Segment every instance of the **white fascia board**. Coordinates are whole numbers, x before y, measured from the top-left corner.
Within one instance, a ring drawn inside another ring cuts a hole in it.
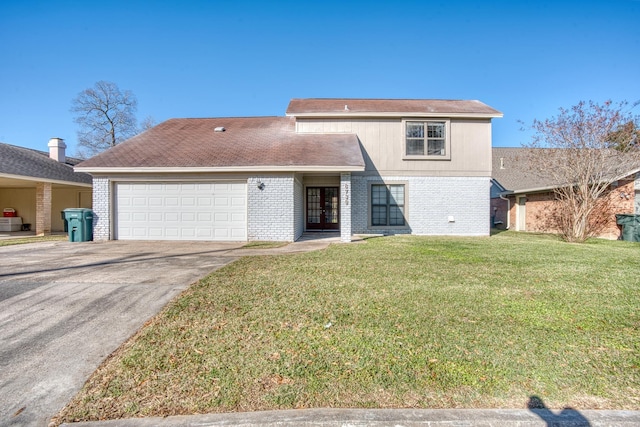
[[[103,174],[116,173],[205,173],[220,172],[224,173],[235,172],[249,173],[278,172],[357,172],[366,170],[364,166],[264,166],[258,167],[254,166],[240,167],[234,167],[77,167],[73,169],[79,172]]]
[[[617,177],[616,181],[624,179],[632,175],[635,175],[639,173],[640,171],[640,167],[633,169],[629,172],[618,177]]]
[[[544,192],[548,192],[552,191],[559,186],[547,186],[545,187],[537,187],[515,190],[508,190],[508,193],[513,194],[535,193]]]
[[[556,188],[563,186],[561,185],[549,185],[551,186],[540,187],[536,187],[519,190],[510,190],[512,194],[529,193],[545,192],[552,191]],[[619,181],[637,173],[640,172],[640,168],[639,168],[623,174],[617,177],[613,180],[611,182]]]
[[[389,112],[385,113],[369,112],[346,112],[344,113],[311,113],[289,114],[286,115],[298,118],[361,118],[365,117],[382,118],[406,118],[410,117],[433,118],[502,118],[504,113],[441,113],[419,112],[413,112],[409,113],[405,112]]]
[[[69,185],[74,186],[78,186],[92,188],[92,184],[69,181],[58,180],[43,178],[19,175],[7,174],[1,173],[0,177],[4,178],[20,180],[34,182],[45,182],[53,184]]]

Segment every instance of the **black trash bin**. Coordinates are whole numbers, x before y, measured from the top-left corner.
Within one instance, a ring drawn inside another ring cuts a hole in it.
[[[64,213],[65,219],[68,223],[68,233],[70,242],[84,242],[93,240],[93,213],[91,209],[81,208],[68,208],[63,211]]]
[[[622,226],[622,240],[636,242],[640,242],[640,215],[630,214],[616,214],[617,224]]]

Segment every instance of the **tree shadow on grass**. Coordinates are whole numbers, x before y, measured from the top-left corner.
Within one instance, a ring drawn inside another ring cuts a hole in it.
[[[557,414],[548,409],[540,397],[534,395],[529,398],[527,406],[530,411],[545,421],[548,427],[562,427],[566,426],[577,427],[590,427],[591,425],[587,419],[578,411],[571,408],[564,408]]]

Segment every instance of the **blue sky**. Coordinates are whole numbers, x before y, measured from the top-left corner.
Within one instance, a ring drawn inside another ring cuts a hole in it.
[[[69,110],[72,98],[101,79],[132,91],[138,99],[138,120],[151,116],[158,122],[175,117],[282,116],[291,98],[389,98],[478,99],[504,113],[504,118],[494,120],[493,146],[518,146],[530,137],[518,124],[556,115],[559,107],[569,107],[581,100],[640,101],[640,0],[572,1],[341,1],[118,1],[0,1],[0,142],[46,150],[49,137],[64,137],[70,155],[75,152],[77,127]]]

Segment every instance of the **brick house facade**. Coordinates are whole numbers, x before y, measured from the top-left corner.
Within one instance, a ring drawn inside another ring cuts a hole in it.
[[[491,120],[503,114],[477,101],[324,99],[293,99],[284,117],[214,118],[208,119],[171,119],[77,166],[76,170],[92,174],[94,178],[94,239],[295,241],[308,231],[337,231],[345,243],[358,234],[489,235],[489,192],[491,173]]]
[[[520,231],[551,233],[558,233],[557,219],[560,215],[554,193],[549,185],[529,181],[522,165],[522,148],[493,148],[493,161],[494,169],[492,187],[491,210],[496,219],[496,227]],[[640,214],[640,173],[634,170],[627,176],[613,183],[595,211],[603,213],[594,215],[590,224],[597,237],[609,239],[620,239],[621,229],[616,220],[615,214]]]

